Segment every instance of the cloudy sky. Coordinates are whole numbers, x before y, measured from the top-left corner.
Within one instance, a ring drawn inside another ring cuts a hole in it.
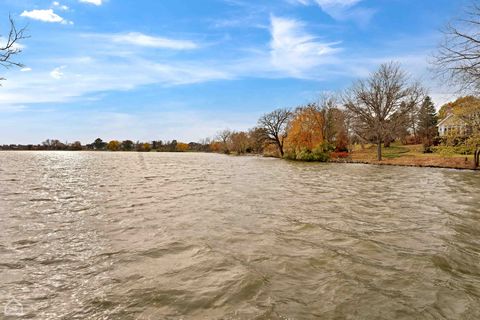
[[[89,143],[99,136],[105,140],[116,139],[148,140],[152,139],[194,141],[213,135],[221,128],[244,129],[254,126],[259,115],[278,107],[291,107],[313,101],[324,91],[338,91],[347,87],[356,79],[366,76],[382,62],[398,60],[412,76],[422,80],[438,104],[454,98],[454,94],[430,76],[428,61],[440,39],[439,29],[450,19],[459,15],[466,1],[460,0],[161,0],[64,0],[54,1],[32,0],[0,0],[0,35],[6,35],[9,12],[20,26],[27,25],[30,38],[22,42],[23,52],[17,59],[25,64],[25,68],[0,69],[0,75],[7,78],[0,88],[0,143],[39,143],[48,138]]]

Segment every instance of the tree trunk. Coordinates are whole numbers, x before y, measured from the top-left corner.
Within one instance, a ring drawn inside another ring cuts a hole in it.
[[[379,139],[377,145],[377,160],[380,161],[382,160],[382,139]]]
[[[284,155],[283,147],[282,143],[278,140],[277,139],[277,144],[281,157],[282,159]]]
[[[479,167],[480,163],[480,149],[477,148],[475,151],[474,156],[474,168],[475,168]]]

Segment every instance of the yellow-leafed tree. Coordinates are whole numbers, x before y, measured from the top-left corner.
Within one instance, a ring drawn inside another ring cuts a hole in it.
[[[309,105],[305,107],[298,108],[289,124],[287,137],[285,143],[285,147],[288,152],[298,153],[304,150],[312,151],[324,142],[324,130],[325,122],[324,115],[320,109],[314,105]]]
[[[120,150],[121,144],[120,142],[116,140],[114,140],[110,141],[107,145],[107,150],[112,151],[116,151]]]
[[[185,143],[178,142],[176,146],[176,151],[179,152],[184,152],[188,151],[189,147],[189,145]]]

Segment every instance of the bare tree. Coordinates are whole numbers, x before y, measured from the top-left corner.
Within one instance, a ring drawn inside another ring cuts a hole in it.
[[[220,141],[225,144],[227,143],[229,138],[232,133],[231,130],[227,129],[225,129],[217,133],[217,136]]]
[[[284,155],[284,141],[287,135],[286,129],[290,118],[293,113],[288,109],[281,108],[275,110],[270,113],[264,115],[259,119],[258,123],[259,127],[264,129],[267,136],[267,140],[272,143],[276,145],[282,158]]]
[[[230,136],[232,135],[232,131],[228,129],[225,129],[217,133],[217,139],[219,139],[221,141],[222,145],[222,152],[227,153],[228,155],[229,151],[228,144]]]
[[[465,12],[465,17],[460,18],[446,26],[443,32],[444,38],[434,59],[433,63],[438,74],[455,86],[460,86],[461,90],[476,94],[480,94],[480,1],[474,0],[471,5]],[[480,138],[478,139],[475,146],[474,159],[474,166],[478,167],[480,163]],[[472,126],[475,137],[480,136],[480,122],[473,121]],[[477,118],[480,113],[478,110],[466,110],[471,113],[466,117],[467,121],[473,119]]]
[[[405,117],[400,116],[409,112],[422,96],[422,90],[418,84],[410,84],[407,76],[398,63],[391,62],[381,65],[368,79],[359,81],[353,85],[351,89],[346,92],[344,96],[344,103],[347,110],[351,113],[354,125],[355,132],[364,139],[374,141],[377,145],[377,159],[382,161],[382,144],[385,140],[397,126],[399,121],[404,121]]]
[[[480,3],[476,0],[465,12],[465,17],[452,22],[446,25],[443,31],[444,36],[437,53],[432,62],[438,74],[445,80],[449,81],[456,86],[460,86],[464,90],[478,92],[480,91],[480,35],[479,31],[480,27]]]
[[[248,148],[249,148],[249,141],[248,134],[245,132],[241,131],[239,132],[234,132],[230,135],[229,140],[230,149],[237,154],[242,154],[246,153]]]
[[[337,111],[338,98],[336,94],[324,92],[320,96],[316,105],[317,110],[321,112],[323,117],[323,123],[321,124],[323,128],[323,135],[325,139],[328,143],[332,143],[335,137],[336,133],[336,122],[335,115]]]
[[[10,25],[10,29],[4,43],[0,44],[0,63],[3,67],[8,68],[14,66],[23,67],[23,64],[13,60],[14,56],[18,55],[22,50],[18,42],[29,37],[26,34],[26,28],[22,28],[18,29],[15,24],[13,19],[10,15],[9,19]],[[0,77],[0,80],[4,80],[4,78]]]
[[[256,127],[251,129],[248,132],[249,142],[251,150],[251,152],[256,153],[258,154],[263,152],[266,138],[266,133],[264,129]]]

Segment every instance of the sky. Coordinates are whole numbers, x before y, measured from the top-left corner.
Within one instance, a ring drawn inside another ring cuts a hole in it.
[[[8,32],[8,13],[14,18],[18,26],[27,26],[30,37],[20,43],[23,53],[14,59],[25,64],[24,68],[0,68],[0,76],[7,78],[0,88],[0,144],[21,143],[40,143],[47,139],[88,143],[99,137],[106,141],[127,139],[145,141],[175,139],[188,142],[214,136],[221,129],[245,130],[255,126],[260,115],[280,107],[293,107],[317,100],[323,92],[341,92],[358,79],[365,78],[383,62],[398,61],[411,77],[424,83],[437,106],[455,98],[455,93],[432,76],[429,63],[441,38],[440,30],[449,20],[459,16],[467,2],[463,0],[180,0],[0,0],[0,36]]]

